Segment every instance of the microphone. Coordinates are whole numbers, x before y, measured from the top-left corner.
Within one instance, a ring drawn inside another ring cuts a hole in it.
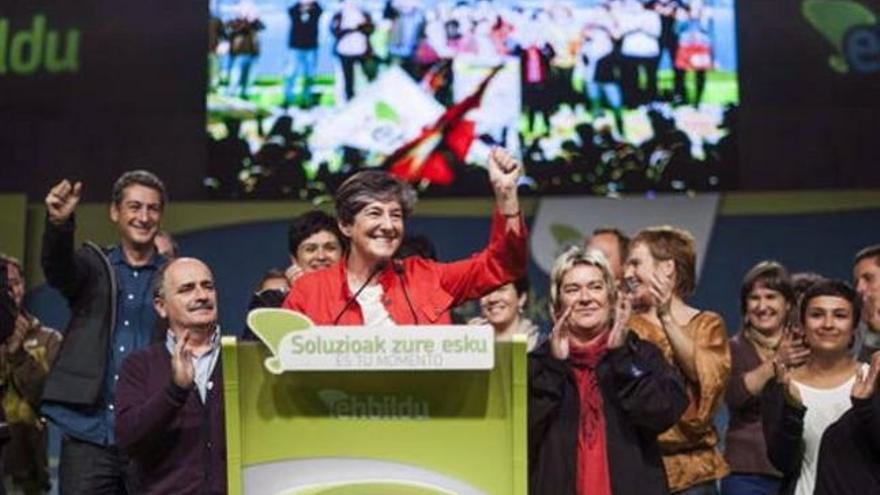
[[[418,322],[418,317],[410,298],[407,288],[404,275],[404,268],[402,262],[398,259],[394,259],[392,262],[392,266],[394,271],[399,277],[405,298],[414,320],[414,322],[417,326]]]
[[[383,259],[376,263],[370,272],[368,277],[351,297],[348,299],[343,307],[336,316],[333,321],[333,326],[337,325],[338,321],[351,304],[356,300],[358,295],[361,293],[377,274],[384,270],[388,264],[388,260]]]

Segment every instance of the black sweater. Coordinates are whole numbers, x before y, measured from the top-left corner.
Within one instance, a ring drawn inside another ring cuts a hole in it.
[[[609,351],[597,368],[598,382],[602,392],[611,487],[615,495],[668,493],[666,477],[656,437],[676,423],[688,404],[683,380],[677,371],[668,364],[656,346],[630,333],[624,346]],[[578,428],[580,409],[579,393],[569,362],[557,360],[550,354],[548,342],[529,355],[529,488],[532,495],[575,495]]]
[[[826,430],[822,438],[818,460],[816,485],[814,495],[853,495],[880,494],[880,393],[875,392],[873,398],[865,399],[852,399],[852,408]]]

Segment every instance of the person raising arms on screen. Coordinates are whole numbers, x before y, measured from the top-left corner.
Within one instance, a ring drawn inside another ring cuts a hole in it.
[[[392,260],[405,234],[404,221],[412,212],[416,197],[411,186],[384,171],[373,170],[359,172],[345,181],[336,193],[336,215],[340,230],[350,246],[345,256],[334,266],[302,275],[293,284],[283,307],[304,313],[318,325],[336,325],[450,324],[451,320],[449,309],[464,301],[476,298],[523,275],[526,267],[526,227],[520,210],[516,188],[521,166],[510,154],[501,149],[494,149],[490,155],[488,170],[495,197],[495,208],[488,246],[473,257],[449,263],[441,263],[416,256]]]

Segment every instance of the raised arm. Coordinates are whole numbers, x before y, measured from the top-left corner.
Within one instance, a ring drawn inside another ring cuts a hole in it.
[[[472,257],[445,265],[440,279],[442,287],[454,297],[456,304],[471,299],[476,298],[506,283],[514,281],[525,273],[527,262],[527,231],[518,200],[517,181],[520,175],[521,165],[506,151],[500,148],[494,148],[491,153],[488,167],[489,177],[494,191],[495,203],[489,242],[487,248]]]
[[[59,290],[68,300],[73,299],[82,283],[86,282],[87,274],[85,268],[80,265],[76,259],[74,251],[74,233],[75,227],[74,212],[81,198],[81,190],[82,186],[80,182],[72,184],[67,180],[63,180],[51,189],[45,199],[47,215],[44,231],[41,258],[41,264],[46,278],[49,284]]]

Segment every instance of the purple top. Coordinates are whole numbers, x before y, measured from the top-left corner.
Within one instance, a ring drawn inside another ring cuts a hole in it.
[[[750,394],[745,385],[743,375],[757,368],[762,362],[752,342],[740,332],[729,341],[731,357],[731,372],[725,398],[729,413],[729,425],[726,438],[725,458],[732,474],[760,474],[781,477],[781,473],[774,468],[767,456],[761,416],[760,398]]]
[[[171,379],[170,355],[163,341],[134,352],[124,361],[116,392],[116,438],[119,446],[131,457],[134,492],[141,494],[194,494],[199,493],[226,494],[226,453],[223,400],[222,363],[218,360],[207,387],[205,403],[203,404],[195,387],[188,390],[176,386]]]

